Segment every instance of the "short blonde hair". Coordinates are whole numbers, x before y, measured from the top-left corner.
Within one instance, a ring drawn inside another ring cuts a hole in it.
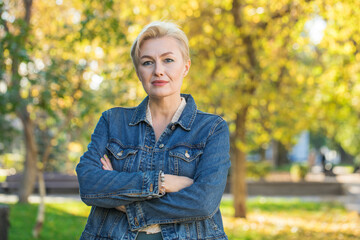
[[[144,27],[144,28],[137,37],[133,43],[131,50],[131,57],[136,70],[138,66],[139,62],[140,54],[140,48],[145,41],[151,39],[165,37],[172,37],[179,42],[179,48],[183,58],[185,62],[190,61],[189,46],[188,39],[184,32],[180,28],[179,26],[171,22],[160,21],[156,21],[151,23]]]

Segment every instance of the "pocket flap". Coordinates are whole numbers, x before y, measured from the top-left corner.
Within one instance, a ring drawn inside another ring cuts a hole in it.
[[[116,159],[120,160],[124,159],[130,155],[134,155],[136,154],[138,150],[130,148],[126,148],[122,147],[119,143],[111,141],[111,142],[108,143],[106,147]]]
[[[187,162],[190,162],[199,157],[199,156],[204,152],[200,149],[185,147],[178,147],[168,152],[171,157],[177,157]]]

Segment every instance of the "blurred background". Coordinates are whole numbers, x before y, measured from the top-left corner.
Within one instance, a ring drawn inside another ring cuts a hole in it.
[[[360,239],[360,233],[360,40],[360,2],[356,0],[337,1],[333,0],[180,0],[174,1],[124,0],[0,0],[0,202],[9,207],[9,239],[32,239],[32,229],[43,213],[43,224],[38,233],[40,239],[78,239],[85,224],[89,210],[76,196],[78,189],[74,168],[87,147],[91,134],[102,112],[114,106],[136,106],[146,96],[131,63],[130,48],[137,35],[146,24],[156,20],[170,20],[180,25],[189,38],[192,64],[189,74],[184,81],[182,92],[192,94],[201,110],[221,115],[228,121],[231,137],[231,153],[232,167],[221,208],[224,214],[224,226],[230,239]],[[65,233],[54,226],[70,229]],[[46,211],[41,199],[47,199]]]

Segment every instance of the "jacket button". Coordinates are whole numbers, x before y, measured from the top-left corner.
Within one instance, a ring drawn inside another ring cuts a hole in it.
[[[175,129],[175,125],[172,125],[171,128],[172,131],[176,130]]]
[[[186,151],[185,156],[186,158],[190,158],[190,156],[188,152],[189,151]]]
[[[160,149],[164,147],[164,144],[160,144],[159,147]]]
[[[121,157],[123,155],[123,151],[122,151],[118,153],[117,152],[117,156]]]

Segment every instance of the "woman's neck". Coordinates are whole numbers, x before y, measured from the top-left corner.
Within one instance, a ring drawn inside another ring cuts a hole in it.
[[[153,128],[155,132],[156,141],[157,141],[167,126],[171,121],[180,104],[181,104],[181,99],[180,95],[175,95],[177,96],[173,96],[165,98],[149,98],[149,104],[151,115]]]
[[[159,120],[162,122],[168,120],[168,124],[170,122],[181,102],[181,98],[180,94],[175,96],[171,96],[164,98],[153,98],[149,97],[149,105],[153,122],[155,122]]]

